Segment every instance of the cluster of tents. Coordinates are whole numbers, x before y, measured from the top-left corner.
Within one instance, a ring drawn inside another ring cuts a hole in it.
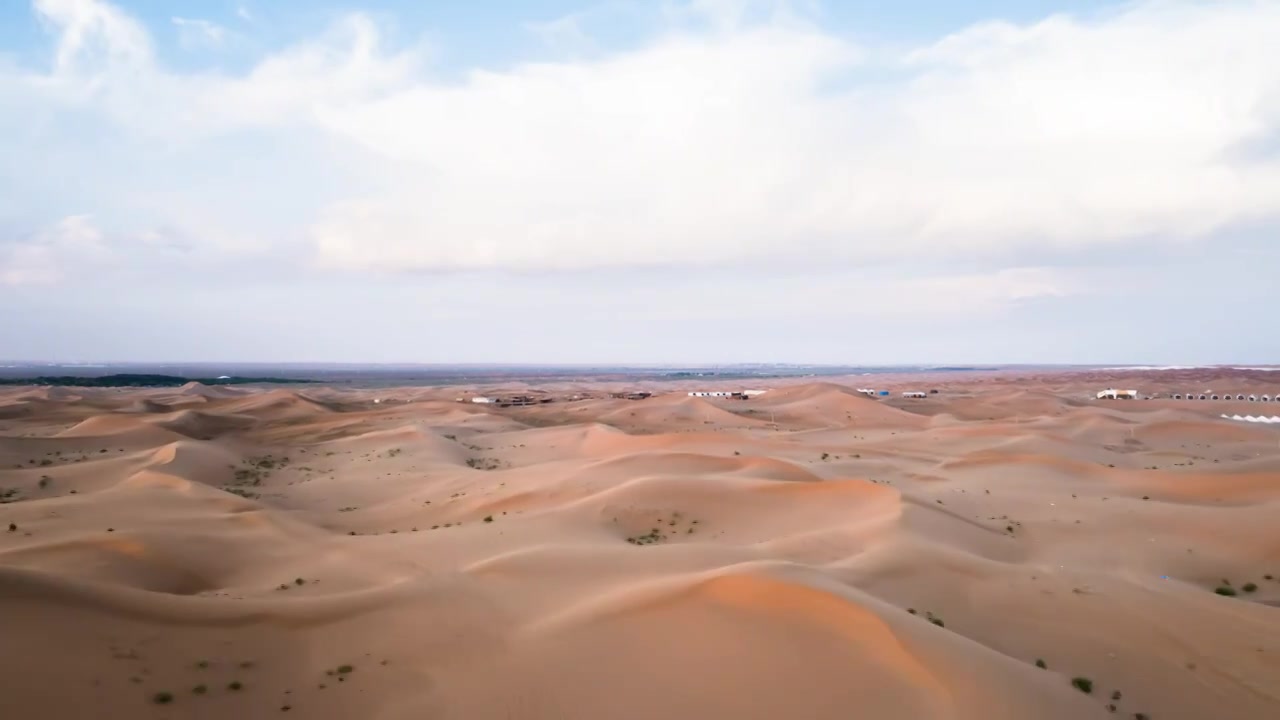
[[[1232,400],[1254,402],[1272,402],[1273,398],[1268,395],[1250,395],[1238,394],[1233,396],[1229,393],[1221,395],[1209,393],[1205,393],[1197,394],[1188,392],[1185,396],[1181,394],[1175,394],[1171,396],[1175,400],[1180,400],[1184,398],[1188,400]],[[1274,399],[1276,402],[1280,402],[1280,393]]]
[[[1276,424],[1280,424],[1280,416],[1244,416],[1238,415],[1229,416],[1223,413],[1222,418],[1231,420],[1255,423]]]

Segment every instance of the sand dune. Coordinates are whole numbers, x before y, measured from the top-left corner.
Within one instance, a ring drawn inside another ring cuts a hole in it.
[[[205,440],[215,438],[221,435],[243,430],[256,424],[258,420],[252,416],[226,413],[211,413],[192,410],[183,410],[170,415],[149,419],[155,425],[193,438]]]
[[[848,382],[781,382],[751,401],[695,398],[675,389],[640,401],[608,399],[593,381],[477,388],[378,388],[95,390],[5,388],[0,400],[0,698],[20,717],[345,718],[866,718],[870,720],[1029,718],[1260,718],[1280,715],[1280,430],[1221,420],[1212,408],[1161,402],[1095,403],[1070,376],[1020,379],[987,376],[936,383],[944,391],[922,400],[865,398]],[[554,388],[597,398],[506,409],[452,401],[468,393],[544,392]]]
[[[599,415],[597,421],[630,430],[640,430],[670,432],[688,429],[714,429],[764,427],[768,424],[762,420],[742,416],[731,412],[701,398],[672,396],[653,398],[625,405],[616,410]]]
[[[817,383],[776,390],[750,402],[752,409],[777,421],[805,426],[811,425],[891,428],[923,428],[929,422],[919,415],[893,407],[883,402],[858,393],[855,389],[828,383]]]

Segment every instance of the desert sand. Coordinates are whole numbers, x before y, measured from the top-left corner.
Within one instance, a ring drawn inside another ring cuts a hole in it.
[[[148,389],[4,388],[0,399],[0,706],[13,718],[182,718],[453,719],[750,718],[1014,720],[1280,718],[1280,427],[1230,422],[1219,414],[1262,410],[1247,402],[1094,401],[1092,391],[1111,384],[1167,390],[1206,385],[1206,377],[1125,375],[893,377],[894,397],[868,399],[853,388],[887,378],[778,381],[753,400],[691,398],[692,383],[652,384],[648,400],[615,399],[589,380],[536,389],[556,402],[507,408],[456,401],[459,396],[531,392],[528,387],[358,389],[317,387]],[[1216,387],[1277,395],[1280,373],[1212,377]],[[942,391],[919,401],[897,396],[928,382]]]

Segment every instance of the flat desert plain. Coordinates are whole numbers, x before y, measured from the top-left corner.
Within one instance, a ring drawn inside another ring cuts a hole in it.
[[[1280,404],[1158,400],[1096,402],[1097,378],[956,376],[924,400],[866,398],[854,390],[865,378],[779,382],[751,401],[694,398],[683,385],[655,385],[648,400],[615,399],[589,381],[543,389],[557,402],[508,408],[457,401],[459,395],[527,392],[529,388],[253,389],[191,385],[180,389],[5,388],[0,395],[0,702],[5,718],[632,719],[718,718],[884,720],[1275,719],[1280,712],[1280,427],[1225,421],[1221,413],[1280,414]],[[1174,390],[1204,381],[1129,374],[1120,385]],[[1276,395],[1280,383],[1221,377],[1250,393]]]

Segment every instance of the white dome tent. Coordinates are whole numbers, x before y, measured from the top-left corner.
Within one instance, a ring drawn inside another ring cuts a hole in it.
[[[1221,418],[1235,421],[1268,424],[1280,424],[1280,416],[1247,416],[1235,415],[1229,416],[1222,413]]]

